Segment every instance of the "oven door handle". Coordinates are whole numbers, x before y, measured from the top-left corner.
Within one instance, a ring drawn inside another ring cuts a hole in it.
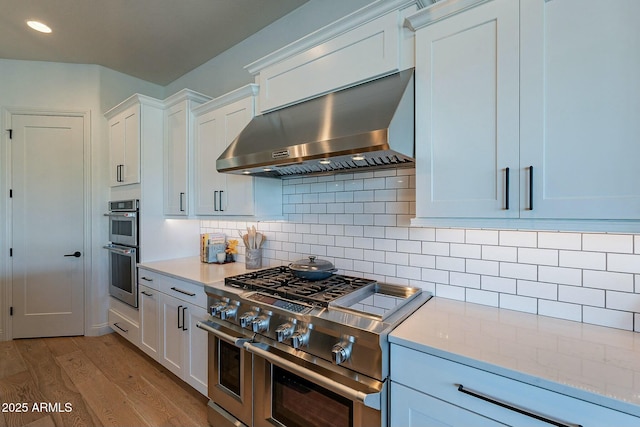
[[[218,338],[235,345],[236,347],[243,348],[245,343],[251,342],[252,338],[240,337],[235,337],[220,330],[215,327],[216,325],[210,322],[203,321],[199,321],[198,321],[195,326],[206,331],[212,334]]]
[[[115,217],[130,218],[134,218],[137,216],[137,212],[109,212],[104,214],[104,216],[109,217]]]
[[[359,402],[370,408],[381,410],[381,392],[366,393],[362,391],[354,389],[350,387],[297,364],[293,363],[288,360],[281,357],[252,344],[251,342],[247,342],[243,347],[247,351],[263,358],[273,364],[281,367],[338,394],[342,395],[351,400]]]
[[[106,245],[102,247],[112,252],[115,252],[119,254],[126,255],[131,255],[135,254],[136,250],[135,248],[125,247],[119,247],[111,245]]]

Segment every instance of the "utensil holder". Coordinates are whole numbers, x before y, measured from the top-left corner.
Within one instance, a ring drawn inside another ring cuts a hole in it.
[[[246,249],[245,258],[245,265],[247,269],[257,269],[262,268],[262,249],[261,248],[257,249]]]

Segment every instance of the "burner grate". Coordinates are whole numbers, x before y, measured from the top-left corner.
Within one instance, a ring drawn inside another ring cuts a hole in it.
[[[300,301],[319,306],[325,307],[332,301],[371,283],[375,283],[374,280],[338,275],[333,275],[326,279],[317,281],[312,281],[299,278],[293,274],[288,267],[274,267],[266,269],[226,278],[225,285],[279,296],[295,301]]]

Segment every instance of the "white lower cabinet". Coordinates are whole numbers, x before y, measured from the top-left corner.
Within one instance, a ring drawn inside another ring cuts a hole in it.
[[[196,327],[196,322],[207,318],[206,297],[203,287],[146,270],[140,269],[139,276],[144,278],[147,285],[140,284],[140,303],[141,331],[140,348],[180,378],[204,395],[207,395],[207,333]]]
[[[616,410],[525,383],[466,365],[397,345],[391,344],[391,375],[390,414],[391,426],[459,426],[463,425],[484,426],[508,425],[513,426],[547,426],[551,425],[584,426],[640,426],[640,418]]]

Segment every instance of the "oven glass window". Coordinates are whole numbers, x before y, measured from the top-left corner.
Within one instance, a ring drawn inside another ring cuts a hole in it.
[[[221,385],[236,395],[240,397],[240,372],[241,368],[240,363],[240,353],[241,349],[229,343],[218,339],[219,347],[219,381]]]
[[[133,289],[132,276],[132,264],[131,257],[113,252],[111,252],[111,263],[112,285],[128,293],[132,293]]]
[[[133,220],[120,220],[112,219],[112,231],[113,235],[120,236],[133,237]]]
[[[274,365],[273,369],[272,396],[272,417],[288,427],[347,427],[353,425],[353,402],[328,390]]]

